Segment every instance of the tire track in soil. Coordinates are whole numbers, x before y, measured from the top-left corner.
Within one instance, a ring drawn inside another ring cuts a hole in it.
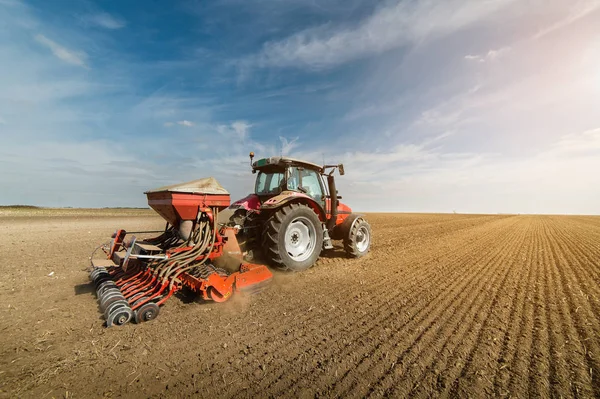
[[[417,354],[423,360],[418,362],[428,365],[419,375],[415,375],[408,379],[403,379],[399,382],[394,382],[393,375],[385,377],[389,380],[388,388],[384,391],[384,396],[400,397],[413,396],[429,396],[433,392],[437,391],[439,385],[445,385],[444,381],[439,380],[439,376],[443,376],[443,380],[454,381],[460,369],[456,368],[455,373],[450,372],[451,365],[456,365],[461,353],[468,352],[465,367],[472,362],[474,350],[481,342],[483,328],[490,319],[494,305],[503,291],[513,266],[506,267],[504,273],[500,272],[502,268],[496,269],[495,265],[502,264],[504,251],[500,249],[498,258],[487,266],[493,273],[494,278],[487,281],[487,287],[483,285],[477,289],[471,290],[471,295],[475,295],[470,302],[463,306],[465,313],[459,321],[451,316],[449,323],[455,322],[453,329],[448,333],[451,324],[446,328],[441,328],[436,336],[432,338],[433,343],[444,342],[440,349],[429,350],[425,355]],[[523,227],[520,237],[515,233],[512,241],[508,243],[505,249],[510,247],[513,243],[518,243],[519,251],[524,245],[526,231]],[[477,301],[478,297],[489,294],[490,301],[487,296],[482,301]],[[445,355],[446,350],[451,354],[448,360]],[[403,364],[403,368],[408,368],[410,364]],[[477,337],[473,340],[469,338],[473,335]],[[454,392],[449,396],[455,396]],[[433,345],[427,347],[432,349]]]
[[[336,330],[337,334],[343,336],[347,333],[349,337],[353,334],[360,336],[370,334],[377,329],[380,323],[394,317],[396,314],[390,314],[387,301],[383,297],[377,309],[377,316],[383,319],[378,319],[371,313],[366,314],[363,318],[349,320],[344,329],[339,325],[339,321],[332,321],[332,325],[337,324]],[[413,269],[412,279],[424,280],[434,287],[442,281],[448,277],[441,274],[436,280],[429,278],[427,275],[423,276],[424,271],[422,267],[421,269]],[[428,288],[419,285],[418,281],[410,287],[421,291],[413,292],[398,287],[398,292],[394,292],[391,296],[404,295],[417,301],[420,293]],[[304,358],[307,354],[300,344],[295,353],[295,362],[302,362]],[[266,377],[274,383],[281,382],[285,372]],[[464,258],[471,257],[471,252],[479,243],[475,242],[468,246],[467,245]],[[494,236],[494,231],[487,226],[485,231],[485,237],[489,237],[491,243]],[[323,351],[327,351],[330,344],[323,342],[319,342],[316,346],[318,350],[324,347]],[[355,352],[353,345],[347,345],[344,353],[347,354]],[[356,324],[364,325],[367,329],[363,331],[357,331]],[[389,286],[394,287],[397,285],[397,281],[390,278]],[[373,321],[374,319],[380,322],[360,324],[360,322],[366,320]],[[375,284],[372,289],[379,287],[381,290],[382,284]],[[310,324],[323,325],[321,321],[317,320],[317,323]],[[456,270],[457,278],[462,272]],[[323,330],[328,330],[327,324]],[[505,219],[500,219],[499,222]],[[288,353],[292,351],[288,350]]]
[[[475,344],[471,346],[469,353],[465,355],[466,361],[461,368],[461,352],[455,350],[448,359],[444,359],[446,368],[433,366],[431,372],[431,379],[437,377],[437,394],[444,396],[467,396],[473,393],[473,387],[477,387],[475,391],[480,393],[485,392],[489,395],[493,395],[494,384],[489,378],[495,375],[486,376],[485,372],[490,370],[496,373],[499,362],[499,353],[502,348],[500,340],[494,337],[502,334],[505,321],[509,319],[515,308],[517,292],[522,288],[521,284],[528,271],[527,267],[519,267],[519,261],[526,252],[526,258],[530,258],[533,246],[534,237],[531,219],[526,219],[525,232],[518,249],[512,253],[508,261],[507,274],[511,278],[506,278],[495,294],[487,313],[482,322],[476,337]],[[417,397],[426,393],[420,390],[415,393]],[[446,383],[454,381],[451,385]],[[504,334],[508,333],[504,329]]]
[[[311,318],[297,319],[293,325],[282,323],[280,329],[276,329],[268,335],[273,336],[284,335],[285,332],[297,329],[302,329],[302,324],[319,325],[323,330],[327,331],[329,326],[333,327],[337,325],[336,330],[340,330],[340,321],[329,317],[329,315],[316,314]],[[284,347],[290,348],[291,345],[298,343],[302,338],[296,339],[291,333],[288,340],[282,339],[273,344],[269,345],[269,352],[274,352],[279,350]],[[423,276],[424,268],[412,270],[411,278],[408,281],[425,278],[433,287],[446,276],[439,276],[437,280],[427,278],[427,275]],[[359,319],[348,320],[347,330],[350,334],[356,331],[356,323],[361,321],[373,319],[373,314],[367,314]],[[261,379],[261,386],[269,380],[279,381],[285,372],[278,374],[270,374]],[[378,309],[379,313],[382,317],[392,317],[385,310],[387,306],[387,301],[382,301]],[[302,357],[306,355],[303,345],[297,345],[296,361],[302,361]],[[484,225],[483,230],[486,236],[492,238],[494,230]],[[467,246],[466,257],[472,256],[470,249],[476,248],[477,243],[471,243],[471,245]],[[264,337],[258,336],[256,340],[248,342],[251,347],[259,343]],[[393,287],[398,284],[394,279],[389,279],[387,286]],[[375,283],[373,289],[377,287],[387,289],[385,284]],[[222,354],[222,348],[215,347],[213,352]],[[407,296],[410,298],[418,298],[418,292]],[[414,288],[420,288],[421,291],[427,289],[415,283]],[[249,363],[255,358],[252,355],[245,360]],[[329,346],[326,344],[318,343],[318,346]],[[438,265],[433,263],[431,266],[435,269]],[[394,292],[392,295],[402,294],[399,292]],[[210,355],[213,351],[209,351],[205,354]],[[249,336],[257,336],[250,332]],[[291,352],[291,349],[286,349],[287,353]],[[435,274],[435,270],[428,270]],[[476,231],[469,234],[476,234]],[[506,219],[500,219],[499,222]]]
[[[570,316],[576,328],[578,337],[584,352],[585,366],[589,373],[582,387],[592,386],[594,397],[600,397],[600,366],[598,356],[600,352],[598,320],[595,315],[589,300],[578,301],[574,293],[574,287],[578,288],[583,296],[582,284],[581,267],[578,254],[579,253],[578,244],[569,237],[560,233],[560,227],[557,227],[554,221],[551,225],[554,234],[550,234],[553,253],[562,267],[558,268],[561,285],[569,287],[565,294],[568,299]],[[564,241],[557,239],[561,237]]]
[[[464,289],[472,283],[482,283],[489,275],[484,272],[490,270],[485,262],[476,272],[466,279],[452,281],[448,289],[440,290],[439,295],[427,303],[418,305],[413,310],[411,318],[386,340],[381,340],[376,343],[374,349],[372,346],[365,350],[361,360],[355,368],[350,368],[335,385],[330,388],[343,397],[351,392],[355,395],[363,396],[356,389],[365,387],[357,387],[357,381],[356,374],[364,375],[368,370],[372,375],[375,371],[368,362],[378,354],[389,352],[387,344],[406,330],[413,330],[414,337],[406,341],[407,347],[402,350],[402,354],[397,359],[395,363],[399,364],[403,357],[416,347],[435,322],[445,314],[444,309],[448,308],[453,304],[457,303],[456,310],[460,309],[460,305],[465,299],[463,295]],[[496,248],[491,257],[498,256],[502,249]],[[427,328],[419,333],[418,327],[426,324]],[[502,248],[505,242],[511,238],[505,236],[505,241],[498,247]],[[453,296],[445,295],[449,292],[453,293]],[[378,322],[376,326],[382,326]]]
[[[574,366],[585,360],[572,347],[571,336],[576,336],[577,332],[571,321],[569,311],[564,300],[565,294],[559,279],[558,265],[553,255],[550,242],[547,237],[551,234],[549,227],[545,223],[544,228],[544,241],[543,260],[548,269],[549,284],[545,287],[549,288],[546,293],[548,302],[555,304],[551,307],[547,321],[547,326],[555,326],[559,331],[550,329],[550,349],[553,367],[550,377],[551,391],[549,396],[560,397],[577,396],[572,380],[580,381],[585,377],[581,373],[581,368]],[[576,358],[580,359],[574,362]]]

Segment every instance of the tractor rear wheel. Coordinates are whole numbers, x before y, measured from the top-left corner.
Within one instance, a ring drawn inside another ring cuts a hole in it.
[[[344,248],[346,253],[353,258],[358,258],[367,254],[371,244],[371,228],[368,222],[362,218],[358,218],[344,239]]]
[[[278,267],[294,271],[302,271],[311,267],[319,257],[323,243],[323,228],[318,216],[310,207],[299,204],[290,204],[275,211],[267,220],[263,240],[265,254],[272,264]]]

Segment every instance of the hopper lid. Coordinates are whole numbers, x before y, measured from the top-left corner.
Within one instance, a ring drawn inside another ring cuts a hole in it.
[[[210,177],[182,183],[166,186],[144,192],[146,193],[144,194],[160,192],[169,192],[192,193],[222,195],[229,195],[229,192],[222,187],[214,177]]]

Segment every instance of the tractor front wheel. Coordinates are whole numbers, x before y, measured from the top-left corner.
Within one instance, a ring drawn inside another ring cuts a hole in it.
[[[323,227],[317,215],[310,207],[299,204],[292,204],[280,208],[271,215],[265,224],[266,228],[264,235],[264,249],[267,257],[274,266],[294,271],[302,271],[311,267],[319,257],[323,243]]]
[[[344,248],[349,257],[356,258],[362,257],[368,253],[371,243],[371,228],[368,222],[362,218],[358,218],[354,223],[351,229],[349,230],[347,235],[344,239]]]

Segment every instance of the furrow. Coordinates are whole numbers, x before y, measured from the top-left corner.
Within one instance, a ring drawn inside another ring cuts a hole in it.
[[[533,256],[529,259],[530,267],[537,269],[539,277],[536,282],[534,305],[533,326],[533,338],[531,342],[529,367],[528,386],[529,397],[549,395],[550,391],[549,385],[550,363],[548,327],[545,323],[547,319],[547,311],[545,294],[548,280],[547,277],[547,268],[539,252],[543,250],[544,231],[541,228],[540,233],[541,239],[538,246],[534,246]],[[536,224],[543,226],[543,222],[538,218]]]
[[[571,234],[560,225],[553,223],[552,227],[563,254],[565,254],[566,259],[569,259],[568,266],[576,280],[578,285],[580,296],[585,297],[583,303],[593,316],[600,314],[600,287],[598,287],[600,280],[591,266],[594,264],[594,258],[588,254],[593,252],[585,237],[581,237]],[[599,320],[596,316],[591,319],[595,328],[600,328]]]
[[[550,352],[552,369],[549,382],[551,389],[550,397],[560,397],[577,396],[577,392],[574,390],[575,386],[571,381],[581,381],[583,377],[581,373],[581,368],[572,365],[574,359],[578,358],[577,363],[585,362],[583,357],[578,356],[577,352],[573,350],[573,341],[572,336],[577,336],[577,332],[571,321],[558,271],[558,265],[549,239],[550,233],[549,225],[544,223],[544,235],[543,260],[547,268],[548,277],[547,292],[547,301],[551,304],[546,322],[550,332]]]
[[[335,387],[336,392],[342,396],[349,394],[356,396],[361,396],[365,393],[357,392],[356,376],[368,372],[373,373],[383,373],[383,380],[379,383],[389,383],[386,374],[404,374],[402,381],[409,381],[406,377],[407,366],[416,362],[422,347],[430,349],[434,344],[431,340],[435,339],[436,333],[443,327],[453,330],[454,325],[445,323],[445,319],[454,317],[460,320],[465,312],[477,297],[468,300],[471,290],[479,294],[481,288],[494,274],[494,270],[489,267],[501,254],[504,247],[511,237],[507,237],[493,249],[489,255],[491,259],[476,271],[471,272],[471,276],[456,282],[442,294],[439,300],[432,301],[426,306],[415,310],[420,317],[411,319],[411,323],[401,326],[392,338],[399,336],[404,338],[403,347],[398,343],[394,346],[389,344],[393,339],[387,340],[380,343],[373,352],[374,356],[391,351],[399,354],[391,361],[393,368],[382,362],[374,367],[367,362],[359,364],[357,368],[352,370],[348,377]],[[396,369],[395,365],[399,365],[398,370],[389,370],[389,368]],[[386,390],[387,386],[383,385],[382,390]],[[466,302],[470,305],[462,306]],[[446,311],[453,308],[452,312]]]
[[[462,389],[459,385],[465,385],[472,391],[476,387],[475,392],[483,392],[481,382],[474,383],[473,378],[466,379],[467,375],[471,377],[476,374],[469,369],[476,368],[477,380],[487,380],[481,369],[480,358],[475,352],[487,346],[484,340],[484,332],[488,332],[488,342],[491,325],[500,317],[495,314],[500,300],[515,282],[516,278],[513,272],[515,262],[509,258],[506,265],[502,264],[506,258],[516,252],[520,252],[526,244],[527,229],[525,225],[519,233],[515,232],[515,250],[509,250],[512,246],[506,248],[502,251],[504,256],[491,266],[500,275],[504,272],[502,278],[498,284],[491,282],[489,290],[482,290],[486,295],[482,301],[476,303],[482,305],[470,308],[467,315],[471,320],[467,323],[458,323],[455,329],[449,334],[450,338],[428,366],[425,375],[415,378],[409,395],[418,397],[424,395],[433,388],[443,395],[447,395],[450,389],[449,396],[468,396],[469,392],[459,393]],[[394,389],[389,392],[395,396],[404,392]],[[482,360],[486,356],[481,356]]]
[[[510,372],[507,387],[502,387],[503,391],[508,391],[509,396],[513,392],[519,392],[523,393],[528,392],[529,387],[529,383],[528,379],[524,377],[529,375],[529,364],[531,357],[531,350],[533,343],[533,324],[535,312],[533,299],[538,288],[539,274],[539,269],[530,264],[534,253],[534,248],[539,248],[541,239],[539,233],[540,229],[538,224],[536,224],[532,249],[531,256],[524,260],[524,267],[530,268],[531,272],[526,288],[526,294],[522,311],[522,316],[519,327],[516,344],[511,348],[509,368]]]
[[[600,265],[598,261],[600,258],[600,248],[598,241],[589,236],[589,231],[580,232],[572,227],[565,227],[563,223],[553,223],[555,233],[570,251],[576,255],[576,261],[581,265],[580,270],[584,274],[582,282],[588,285],[585,287],[591,291],[600,292],[598,285],[600,282],[600,269],[595,266]],[[584,260],[586,264],[584,268],[582,263]],[[589,280],[595,284],[588,284]]]
[[[404,288],[394,280],[388,281],[389,288],[397,288],[397,292],[392,292],[381,299],[380,306],[376,309],[376,313],[368,312],[359,319],[338,320],[322,316],[315,320],[308,320],[306,324],[321,325],[324,332],[331,330],[336,332],[336,336],[347,338],[347,345],[339,351],[338,355],[343,358],[356,355],[356,345],[351,342],[353,337],[367,337],[378,329],[380,325],[386,324],[391,319],[399,317],[399,312],[390,312],[390,305],[386,297],[402,297],[411,298],[411,301],[406,302],[401,306],[412,306],[413,302],[422,301],[421,294],[428,286],[435,287],[445,282],[448,284],[461,275],[462,271],[458,270],[448,276],[442,273],[445,268],[436,263],[430,270],[430,275],[420,276],[424,271],[422,267],[415,269],[409,281],[415,281],[408,288]],[[306,345],[298,345],[298,351],[293,354],[295,362],[304,362],[312,354],[305,351]],[[264,383],[269,384],[281,385],[285,371],[265,377]],[[320,352],[330,351],[330,343],[334,336],[327,340],[315,343],[316,347],[310,346],[310,350],[316,350]],[[465,246],[463,256],[457,259],[462,260],[472,257],[471,250],[475,248],[476,243],[471,243]],[[484,236],[492,243],[494,229],[489,230]],[[387,285],[372,287],[382,292],[387,292]],[[291,341],[301,341],[302,337]],[[295,328],[288,326],[291,331]],[[270,350],[277,350],[275,347]]]
[[[508,319],[500,348],[500,352],[498,358],[499,367],[496,371],[493,382],[494,388],[494,392],[493,396],[500,397],[506,397],[510,395],[508,388],[509,383],[512,372],[511,367],[516,355],[515,337],[518,341],[522,336],[522,328],[525,323],[525,309],[529,287],[533,277],[533,268],[529,267],[525,261],[532,258],[537,239],[536,235],[537,229],[535,225],[531,223],[530,230],[530,240],[526,255],[519,258],[520,268],[526,275],[524,279],[518,282],[515,298],[512,299]]]
[[[582,267],[578,260],[578,256],[574,253],[573,248],[577,248],[577,243],[571,242],[572,245],[566,245],[566,241],[570,241],[570,239],[564,240],[557,239],[556,234],[556,223],[552,223],[551,227],[554,234],[550,234],[554,254],[561,265],[559,269],[560,282],[570,288],[566,292],[569,305],[569,310],[573,321],[580,339],[586,362],[585,366],[590,373],[589,377],[595,397],[600,397],[600,344],[597,339],[600,334],[598,326],[599,321],[593,310],[589,300],[582,289],[582,278],[580,275]],[[576,296],[574,290],[579,289],[580,295]]]
[[[498,368],[498,354],[502,348],[499,337],[503,332],[503,325],[510,317],[514,310],[516,301],[514,299],[528,269],[518,266],[518,260],[523,256],[523,252],[530,248],[532,243],[531,220],[526,218],[527,222],[523,227],[524,231],[517,249],[506,253],[507,258],[506,276],[495,292],[494,296],[486,312],[478,312],[482,321],[477,327],[475,343],[466,353],[467,345],[462,346],[463,351],[453,350],[448,358],[441,357],[438,361],[445,360],[445,366],[441,367],[434,364],[432,368],[432,376],[437,378],[437,389],[439,394],[443,396],[469,396],[469,391],[485,392],[489,395],[493,395],[493,383],[491,379]],[[423,392],[417,391],[415,395],[419,396]]]

